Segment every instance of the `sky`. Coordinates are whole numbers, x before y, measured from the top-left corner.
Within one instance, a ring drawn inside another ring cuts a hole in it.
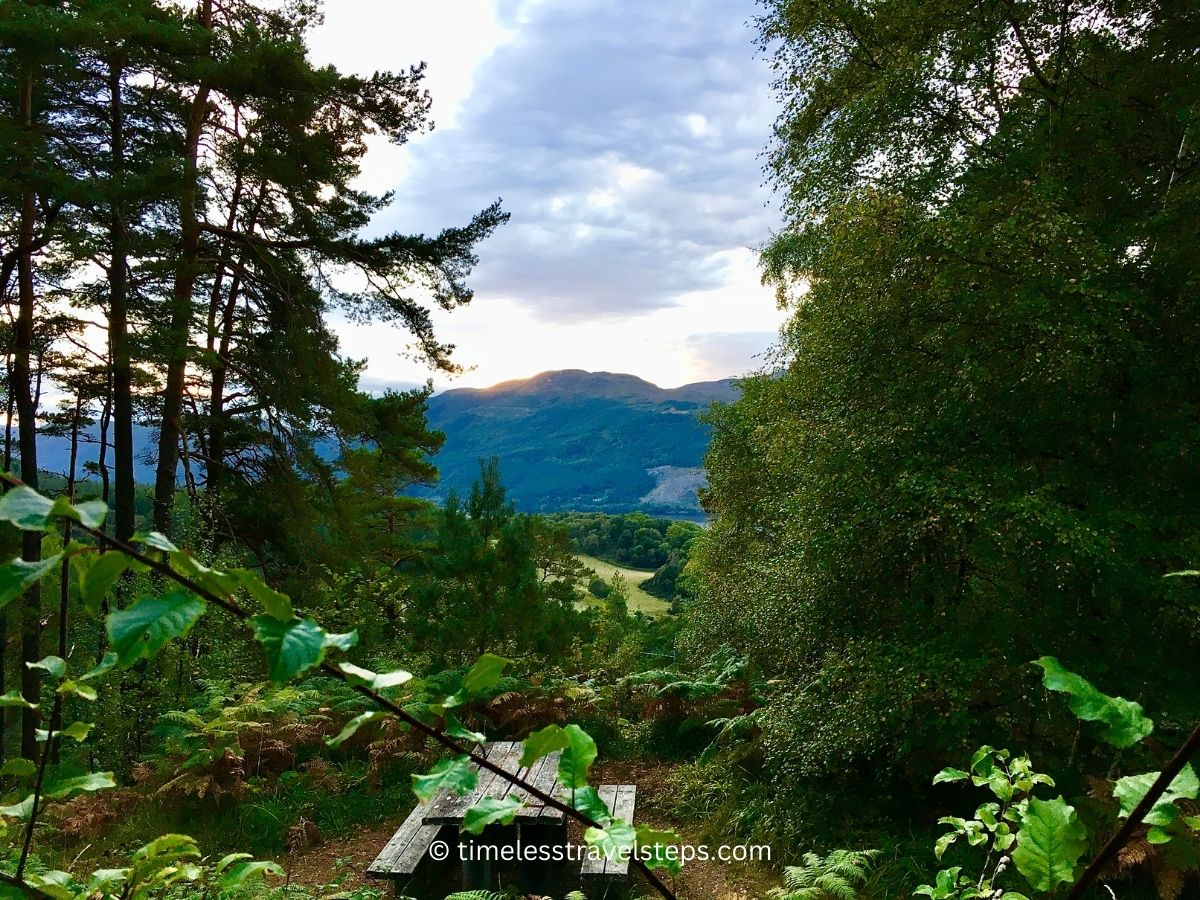
[[[394,191],[396,200],[375,222],[377,229],[432,233],[461,223],[499,197],[512,219],[480,247],[470,306],[435,315],[439,339],[456,345],[455,360],[469,371],[450,380],[402,353],[404,338],[393,329],[336,322],[345,355],[368,360],[362,386],[370,391],[432,379],[438,388],[488,385],[562,367],[632,373],[664,387],[746,373],[774,340],[783,316],[759,278],[755,249],[768,240],[777,222],[759,158],[775,118],[768,67],[753,47],[754,0],[454,0],[419,4],[385,0],[327,0],[325,21],[312,38],[314,59],[365,74],[426,61],[435,128],[400,147],[376,142],[366,158],[361,186],[375,192]]]

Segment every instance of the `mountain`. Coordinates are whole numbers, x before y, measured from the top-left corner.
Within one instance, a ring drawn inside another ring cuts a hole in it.
[[[451,487],[464,495],[479,472],[479,460],[496,454],[500,459],[502,476],[512,498],[521,510],[533,512],[584,511],[625,512],[635,510],[684,518],[702,518],[696,492],[703,484],[702,458],[708,441],[708,430],[697,417],[713,403],[733,400],[735,393],[732,380],[697,383],[667,390],[631,375],[563,369],[482,389],[453,389],[435,395],[428,401],[430,426],[446,434],[445,446],[435,459],[442,482],[428,496],[443,497]],[[43,469],[66,472],[69,445],[65,438],[39,437],[39,460]],[[138,481],[153,482],[154,429],[135,428]],[[97,457],[96,445],[81,447],[80,465]]]
[[[542,373],[532,378],[506,382],[484,389],[454,389],[435,395],[429,401],[430,426],[447,434],[445,446],[435,460],[441,473],[440,495],[452,488],[464,493],[478,474],[480,458],[499,456],[503,479],[519,509],[543,512],[563,510],[620,512],[638,509],[658,514],[697,518],[702,516],[695,491],[703,484],[702,459],[708,440],[708,430],[697,417],[714,402],[733,400],[735,393],[732,380],[699,383],[666,390],[632,375],[565,370]]]

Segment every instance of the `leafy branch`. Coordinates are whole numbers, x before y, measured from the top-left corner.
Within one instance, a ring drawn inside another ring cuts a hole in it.
[[[4,518],[23,530],[44,530],[54,518],[66,518],[103,546],[181,586],[199,601],[178,593],[141,601],[132,607],[109,616],[108,629],[113,649],[91,675],[156,654],[171,638],[185,634],[204,612],[202,601],[213,604],[253,629],[256,639],[267,649],[273,680],[283,681],[312,667],[346,684],[381,709],[457,755],[444,772],[465,770],[469,763],[500,776],[533,798],[584,825],[589,842],[602,843],[620,828],[619,849],[627,849],[643,830],[612,821],[594,789],[586,786],[586,772],[596,754],[592,743],[589,757],[578,746],[577,728],[560,729],[566,737],[539,733],[528,740],[522,762],[527,765],[554,749],[566,749],[563,767],[578,766],[570,780],[575,804],[567,804],[460,743],[456,736],[477,743],[482,737],[455,726],[452,733],[427,723],[381,693],[398,673],[379,675],[348,663],[336,665],[324,658],[327,649],[349,649],[356,642],[356,635],[329,635],[312,620],[297,618],[287,596],[276,592],[247,570],[224,572],[206,567],[156,533],[135,536],[151,553],[108,534],[101,527],[108,508],[102,503],[73,505],[61,498],[52,503],[8,472],[0,477],[17,489],[4,496]],[[496,678],[507,661],[487,654],[464,680],[464,689],[433,709],[442,714],[467,699],[466,692],[484,687]],[[48,572],[29,573],[15,561],[4,568],[12,589],[3,591],[9,601]],[[665,900],[675,900],[675,896],[647,863],[635,855],[629,860]],[[463,827],[513,819],[517,806],[500,810],[483,810]],[[232,597],[242,587],[264,606],[266,615],[251,616]],[[106,564],[106,587],[110,587],[121,572],[120,562]],[[64,556],[85,548],[64,548]],[[459,789],[466,783],[446,782]]]

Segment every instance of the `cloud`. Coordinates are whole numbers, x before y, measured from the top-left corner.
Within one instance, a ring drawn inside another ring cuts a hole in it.
[[[458,105],[452,126],[411,143],[398,176],[397,201],[379,220],[379,227],[430,231],[461,222],[500,195],[513,219],[480,249],[481,262],[472,281],[481,303],[502,296],[533,312],[539,321],[564,323],[625,317],[678,306],[687,294],[719,288],[730,280],[729,251],[763,243],[778,218],[766,205],[759,157],[775,114],[766,63],[755,58],[749,19],[754,13],[753,0],[681,0],[673,2],[498,2],[495,31],[505,36],[471,72],[471,93]]]
[[[691,335],[685,342],[693,357],[696,370],[705,372],[708,377],[717,378],[746,374],[760,370],[768,360],[770,349],[778,340],[778,332],[720,332]]]

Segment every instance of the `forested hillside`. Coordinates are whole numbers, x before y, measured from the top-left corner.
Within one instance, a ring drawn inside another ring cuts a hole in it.
[[[413,9],[376,5],[354,33],[323,31],[344,6],[235,0],[5,0],[0,3],[0,273],[6,414],[0,532],[0,896],[47,900],[480,900],[660,897],[664,900],[1074,900],[1200,897],[1200,297],[1200,9],[1193,3],[762,0],[752,24],[775,79],[720,93],[754,73],[729,55],[727,4],[535,4],[427,11],[445,29],[431,47],[478,54],[446,116],[461,145],[428,142],[433,109],[423,64],[400,56],[431,34]],[[719,183],[751,158],[721,141],[753,131],[782,215],[756,257],[787,321],[755,373],[664,390],[637,376],[540,366],[544,352],[592,353],[570,323],[678,327],[673,384],[720,373],[750,341],[750,287],[733,282],[759,202]],[[495,360],[498,348],[538,375],[484,389],[381,389],[370,368],[403,358],[440,379]],[[367,75],[322,61],[333,41],[364,55],[384,34],[396,66]],[[511,181],[525,219],[480,192],[479,172]],[[776,128],[758,133],[753,99],[774,92]],[[616,96],[621,116],[571,119]],[[494,278],[519,270],[525,305]],[[486,338],[467,359],[447,333]],[[530,107],[528,72],[553,90]],[[414,171],[434,185],[441,207],[411,185]],[[408,192],[371,191],[382,169]],[[374,360],[346,351],[369,335]],[[457,210],[428,234],[432,210]],[[492,317],[457,324],[485,302]]]
[[[732,400],[735,391],[730,380],[663,389],[634,376],[563,370],[483,389],[456,389],[437,394],[429,400],[429,425],[447,436],[438,458],[442,489],[463,489],[475,475],[478,458],[494,454],[501,459],[508,485],[519,508],[528,511],[592,510],[617,513],[638,509],[653,515],[694,518],[702,516],[696,490],[704,483],[701,467],[709,431],[699,418],[714,402]]]

